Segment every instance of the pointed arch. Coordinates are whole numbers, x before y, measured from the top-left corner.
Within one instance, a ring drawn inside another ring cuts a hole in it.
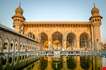
[[[29,38],[35,39],[35,35],[31,32],[29,32],[28,35]]]
[[[16,39],[15,44],[14,46],[16,51],[18,51],[18,47],[19,49],[18,45],[18,41]]]
[[[52,36],[52,40],[53,44],[57,46],[59,49],[62,45],[63,36],[62,33],[61,33],[57,31],[53,33]]]
[[[13,39],[10,43],[10,50],[12,50],[13,52],[14,48],[14,42]]]
[[[9,48],[9,40],[7,39],[5,39],[3,45],[3,50],[4,52],[8,52]]]
[[[80,47],[83,48],[88,48],[89,46],[89,37],[88,33],[85,33],[85,32],[81,34],[80,37]]]
[[[75,43],[76,41],[76,35],[75,34],[70,32],[70,33],[67,34],[67,45],[66,43],[67,47],[73,47],[77,44]]]
[[[61,33],[57,31],[53,33],[52,36],[52,41],[57,41],[61,43],[62,46],[62,43],[63,37],[62,33]]]
[[[45,32],[41,32],[40,35],[40,41],[42,45],[46,44],[44,43],[48,41],[48,37],[46,33]]]

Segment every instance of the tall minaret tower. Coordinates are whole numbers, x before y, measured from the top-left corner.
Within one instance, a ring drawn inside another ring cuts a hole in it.
[[[89,20],[90,20],[92,27],[92,37],[94,45],[95,48],[96,46],[96,50],[98,48],[97,45],[97,43],[100,43],[101,41],[100,29],[102,16],[100,15],[99,10],[95,5],[94,3],[94,6],[91,11],[91,16]]]
[[[23,15],[23,10],[20,5],[16,8],[15,13],[16,14],[12,17],[13,21],[13,26],[16,32],[18,32],[22,34],[23,34],[23,27],[25,19]]]

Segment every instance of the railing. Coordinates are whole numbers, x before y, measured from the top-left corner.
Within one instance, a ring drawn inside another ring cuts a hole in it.
[[[98,56],[102,55],[102,52],[100,51],[38,51],[38,55],[41,56],[56,56],[54,55],[59,56],[64,55],[64,56],[77,55],[83,56],[88,55],[94,55]]]
[[[26,65],[31,63],[32,62],[36,61],[37,60],[41,57],[46,56],[53,56],[57,58],[59,56],[88,56],[86,55],[95,56],[100,56],[104,55],[102,56],[106,55],[106,51],[65,51],[55,50],[49,51],[41,50],[38,50],[34,51],[29,51],[23,52],[9,53],[1,53],[0,56],[0,60],[4,62],[1,62],[2,65],[1,65],[3,69],[1,70],[6,70],[4,69],[9,68],[11,70],[18,70]]]

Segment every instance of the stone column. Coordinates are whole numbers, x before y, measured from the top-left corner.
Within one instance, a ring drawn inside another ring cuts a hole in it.
[[[80,37],[78,36],[76,36],[76,48],[79,49],[80,49]]]
[[[63,48],[66,49],[66,42],[67,38],[65,33],[64,32],[63,39]]]
[[[52,42],[52,38],[51,34],[48,34],[48,41]]]
[[[47,34],[48,36],[48,48],[53,49],[52,40],[51,34]],[[49,46],[50,46],[50,47],[49,48]]]

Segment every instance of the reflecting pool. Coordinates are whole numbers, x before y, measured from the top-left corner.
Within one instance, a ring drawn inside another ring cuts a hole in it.
[[[98,56],[63,56],[57,57],[49,56],[46,56],[42,57],[37,61],[31,64],[22,70],[102,70],[102,64],[103,66],[102,62],[103,63],[102,59],[103,61],[102,57]]]

